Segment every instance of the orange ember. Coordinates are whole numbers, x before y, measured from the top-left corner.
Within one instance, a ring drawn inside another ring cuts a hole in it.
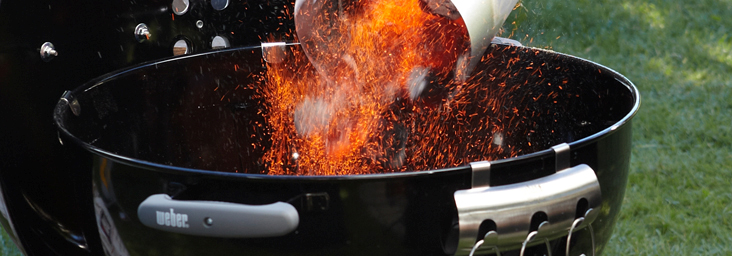
[[[268,175],[342,175],[426,170],[463,165],[472,161],[492,159],[492,155],[508,149],[499,146],[502,139],[501,130],[490,118],[501,106],[499,99],[492,97],[479,98],[480,109],[475,109],[476,91],[479,85],[468,82],[465,69],[469,48],[467,31],[461,19],[453,19],[433,13],[421,0],[389,1],[373,0],[338,7],[324,15],[312,15],[305,17],[312,30],[305,33],[299,30],[300,42],[309,52],[296,48],[290,52],[269,51],[283,61],[268,61],[263,85],[259,92],[266,105],[265,117],[270,130],[272,144],[261,160],[268,165]]]

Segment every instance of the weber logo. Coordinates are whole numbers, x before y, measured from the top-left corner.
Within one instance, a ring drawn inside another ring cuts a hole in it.
[[[168,226],[182,228],[189,228],[189,224],[187,223],[188,219],[188,215],[186,214],[174,213],[174,209],[170,208],[169,212],[156,211],[156,216],[157,224],[163,226]]]

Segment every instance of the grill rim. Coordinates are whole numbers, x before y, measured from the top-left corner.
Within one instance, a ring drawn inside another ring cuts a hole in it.
[[[77,94],[101,85],[105,82],[137,70],[184,59],[200,57],[211,54],[223,54],[229,52],[252,50],[259,50],[262,46],[246,46],[186,55],[174,56],[144,63],[131,67],[113,71],[96,78],[69,92],[63,94],[71,96],[67,98],[61,98],[54,109],[54,124],[66,140],[70,141],[93,154],[106,158],[115,162],[153,171],[169,173],[184,173],[202,175],[212,175],[220,177],[254,179],[321,181],[399,178],[414,177],[420,177],[455,171],[472,171],[469,164],[460,166],[407,172],[367,174],[337,175],[310,175],[306,176],[288,175],[276,175],[241,173],[237,173],[173,166],[122,156],[89,144],[75,136],[65,128],[61,116],[69,110],[68,103]],[[520,46],[504,46],[510,48],[536,51],[556,55],[557,57],[570,59],[594,66],[603,72],[608,72],[620,83],[628,89],[633,98],[633,105],[629,112],[619,120],[608,127],[590,135],[568,143],[571,148],[580,148],[595,142],[600,139],[611,135],[620,128],[630,124],[631,120],[637,113],[640,107],[641,101],[640,93],[636,86],[626,77],[616,71],[596,62],[567,54],[539,48]],[[533,159],[545,158],[553,155],[553,151],[550,147],[542,150],[514,157],[490,161],[491,165],[498,167],[508,163],[523,162]],[[287,43],[288,46],[300,44],[298,43]]]

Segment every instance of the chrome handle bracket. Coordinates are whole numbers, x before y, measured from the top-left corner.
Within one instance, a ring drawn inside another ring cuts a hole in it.
[[[473,171],[473,178],[481,177],[479,184],[473,181],[473,189],[459,190],[454,193],[454,197],[458,211],[458,247],[455,255],[469,255],[473,253],[481,253],[512,250],[527,246],[533,246],[565,236],[569,233],[588,226],[596,219],[600,211],[602,201],[599,181],[593,169],[585,164],[569,167],[570,153],[568,144],[561,144],[552,148],[556,156],[557,173],[525,182],[498,186],[489,186],[487,177],[490,172],[490,163],[486,162],[472,163]],[[479,230],[484,222],[494,222],[494,230]],[[491,239],[485,240],[479,232],[489,232]],[[532,223],[542,223],[534,228]],[[584,221],[574,222],[581,217]],[[532,239],[526,239],[530,234]]]

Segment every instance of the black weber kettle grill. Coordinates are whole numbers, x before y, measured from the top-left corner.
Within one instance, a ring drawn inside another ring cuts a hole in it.
[[[492,141],[469,141],[521,148],[521,155],[490,161],[476,161],[465,165],[399,173],[340,176],[276,176],[261,174],[255,163],[261,154],[249,145],[267,142],[266,133],[246,124],[263,118],[253,90],[235,90],[239,84],[258,84],[253,75],[265,71],[269,46],[284,52],[296,50],[299,44],[264,45],[265,37],[294,43],[291,1],[174,0],[170,1],[27,1],[1,0],[0,5],[0,102],[5,119],[0,142],[0,184],[3,226],[26,255],[204,255],[274,254],[301,255],[597,255],[608,241],[624,195],[630,157],[631,121],[641,102],[636,87],[623,76],[601,65],[558,53],[512,45],[492,44],[484,54],[497,58],[478,64],[470,79],[491,88],[501,83],[512,88],[505,108],[538,113],[515,118],[510,134],[477,134]],[[227,90],[236,92],[231,103],[220,102]],[[535,101],[537,95],[558,95]],[[485,106],[474,104],[476,113]]]

